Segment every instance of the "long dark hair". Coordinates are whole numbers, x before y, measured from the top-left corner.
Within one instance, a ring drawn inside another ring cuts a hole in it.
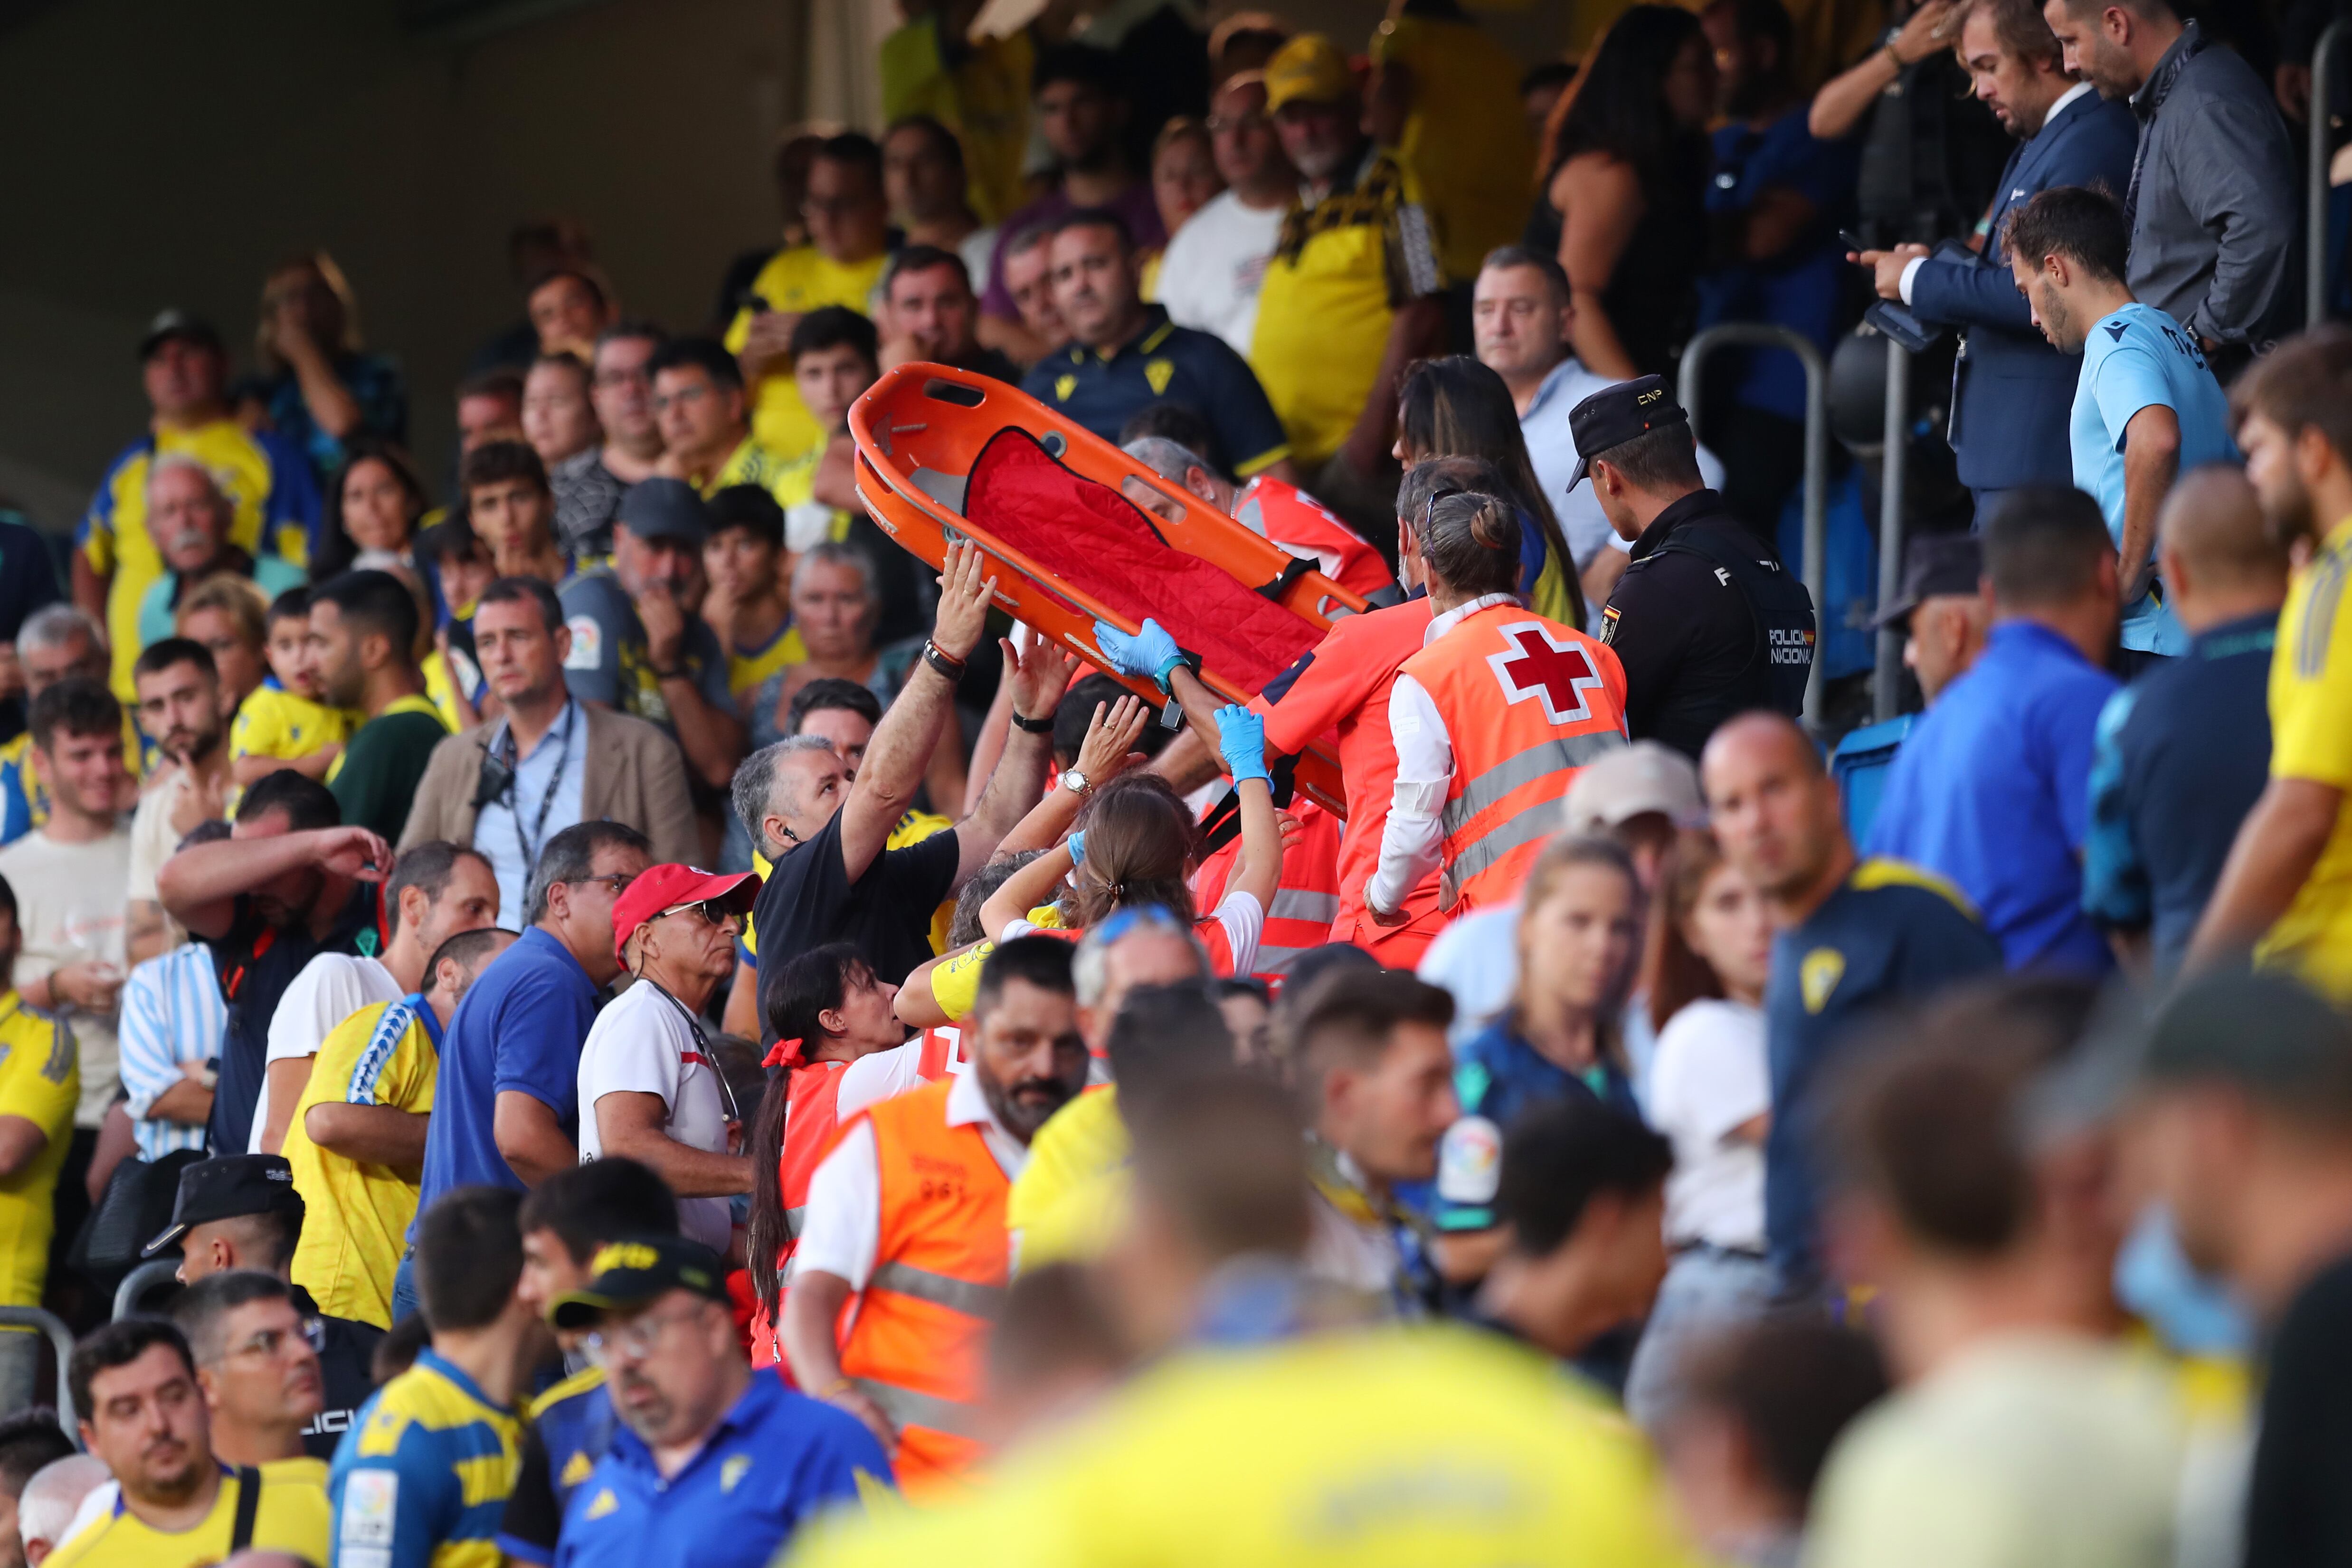
[[[870,982],[873,970],[853,943],[837,942],[806,951],[785,964],[779,978],[777,1000],[767,1021],[780,1041],[802,1042],[797,1058],[773,1068],[754,1120],[747,1149],[752,1182],[747,1237],[747,1261],[754,1290],[772,1326],[776,1327],[781,1285],[776,1261],[788,1237],[782,1195],[781,1156],[793,1066],[814,1058],[810,1054],[824,1037],[820,1016],[842,1008],[848,993]]]
[[[373,436],[357,435],[344,440],[345,459],[331,477],[325,491],[319,557],[309,566],[312,582],[321,582],[350,568],[360,550],[343,522],[343,492],[347,482],[358,465],[373,460],[386,467],[404,492],[412,546],[418,521],[429,507],[429,498],[410,457],[398,445]]]
[[[1551,559],[1557,562],[1576,613],[1573,623],[1581,627],[1585,617],[1577,569],[1556,515],[1533,469],[1515,403],[1499,374],[1473,357],[1456,354],[1424,359],[1408,367],[1400,389],[1399,425],[1404,447],[1415,465],[1435,457],[1480,458],[1495,467],[1507,488],[1503,493],[1540,531]]]
[[[1675,6],[1639,3],[1622,13],[1607,28],[1577,78],[1557,103],[1546,125],[1542,167],[1546,179],[1570,157],[1584,152],[1602,152],[1633,166],[1645,184],[1673,176],[1682,161],[1704,153],[1704,136],[1677,127],[1664,100],[1664,82],[1680,52],[1691,39],[1706,37],[1696,14]]]

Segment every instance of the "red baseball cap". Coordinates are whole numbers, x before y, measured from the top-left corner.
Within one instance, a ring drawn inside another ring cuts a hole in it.
[[[761,882],[757,873],[718,874],[683,864],[668,863],[653,866],[632,880],[614,902],[613,925],[615,958],[625,966],[625,950],[628,940],[639,928],[668,911],[684,906],[709,901],[719,904],[727,914],[749,915]]]

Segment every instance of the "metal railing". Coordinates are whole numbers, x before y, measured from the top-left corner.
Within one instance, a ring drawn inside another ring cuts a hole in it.
[[[132,1313],[146,1292],[163,1281],[176,1279],[180,1260],[176,1256],[148,1260],[131,1269],[119,1285],[114,1298],[111,1317],[118,1321]]]
[[[68,1370],[74,1345],[74,1337],[64,1322],[56,1316],[37,1307],[0,1306],[0,1326],[32,1329],[47,1337],[56,1361],[56,1406],[60,1426],[79,1448],[80,1445],[78,1418],[71,1394]]]
[[[1902,589],[1904,517],[1907,466],[1910,353],[1892,336],[1885,338],[1887,353],[1876,605],[1893,604]],[[1873,700],[1874,722],[1895,718],[1899,694],[1903,637],[1893,626],[1882,626],[1875,636]]]
[[[2352,23],[2340,19],[2331,22],[2320,35],[2312,55],[2310,100],[2308,109],[2308,145],[2306,238],[2306,326],[2316,326],[2326,315],[2329,190],[2328,179],[2330,114],[2336,52]]]
[[[1725,322],[1700,331],[1688,342],[1681,358],[1678,395],[1691,420],[1695,438],[1703,439],[1700,426],[1702,371],[1707,356],[1726,347],[1782,348],[1795,354],[1804,369],[1806,386],[1801,576],[1813,605],[1817,629],[1815,655],[1806,688],[1803,716],[1808,727],[1818,730],[1821,722],[1827,630],[1827,470],[1828,461],[1827,367],[1820,350],[1811,340],[1789,327],[1761,322]]]

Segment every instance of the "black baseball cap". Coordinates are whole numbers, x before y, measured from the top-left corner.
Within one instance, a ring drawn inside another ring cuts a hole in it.
[[[174,308],[163,310],[154,317],[140,341],[138,357],[143,364],[164,342],[175,339],[184,340],[222,353],[226,353],[224,342],[215,328],[208,321],[190,312]]]
[[[279,1154],[243,1153],[214,1157],[189,1164],[181,1173],[170,1224],[142,1248],[142,1256],[151,1256],[173,1244],[193,1226],[224,1219],[271,1213],[303,1214],[305,1204],[293,1184],[290,1163]]]
[[[1872,625],[1882,626],[1903,624],[1924,600],[1932,597],[1978,595],[1983,572],[1980,540],[1972,533],[1945,533],[1916,536],[1906,543],[1903,581],[1898,596],[1876,613]]]
[[[710,1247],[680,1237],[646,1237],[611,1241],[599,1248],[591,1261],[591,1279],[583,1289],[558,1295],[550,1305],[549,1319],[557,1328],[573,1330],[590,1327],[606,1312],[636,1309],[677,1289],[715,1302],[732,1304],[725,1284],[726,1264]]]
[[[1662,376],[1651,374],[1612,385],[1590,395],[1573,408],[1570,416],[1570,432],[1579,456],[1565,489],[1571,492],[1586,479],[1590,460],[1653,429],[1673,424],[1688,425],[1688,416]]]
[[[711,531],[710,509],[694,487],[676,479],[656,476],[639,482],[624,493],[616,519],[640,540],[670,539],[699,548]]]

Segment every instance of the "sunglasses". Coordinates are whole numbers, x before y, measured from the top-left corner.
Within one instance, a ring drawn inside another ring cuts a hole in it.
[[[719,900],[707,900],[671,907],[660,911],[655,918],[658,919],[679,913],[695,913],[706,923],[714,926],[740,918],[736,911]]]

